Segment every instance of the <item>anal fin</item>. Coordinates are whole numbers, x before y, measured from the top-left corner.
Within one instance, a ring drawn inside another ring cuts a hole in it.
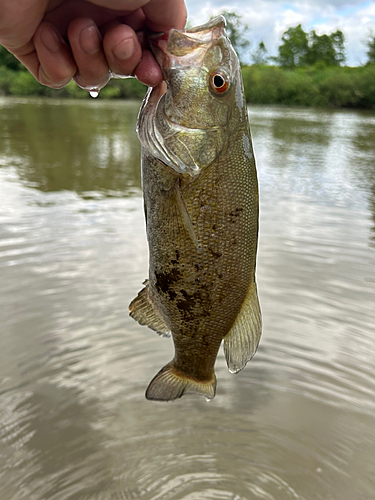
[[[256,284],[252,283],[250,287],[240,310],[231,329],[224,339],[224,351],[228,368],[231,373],[237,373],[244,368],[247,363],[254,355],[257,349],[260,340],[262,327],[261,316]]]
[[[153,302],[149,287],[148,280],[144,281],[145,287],[140,291],[135,299],[129,304],[129,315],[141,325],[146,325],[160,335],[166,337],[170,337],[171,333],[165,321],[157,307]]]

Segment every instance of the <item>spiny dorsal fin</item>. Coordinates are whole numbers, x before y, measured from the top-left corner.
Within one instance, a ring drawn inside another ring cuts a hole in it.
[[[129,306],[129,313],[132,318],[139,322],[140,325],[146,325],[160,335],[166,337],[170,337],[171,333],[165,322],[165,321],[157,307],[153,302],[149,287],[148,280],[144,281],[145,287],[138,293],[137,297],[133,300]]]
[[[216,390],[216,378],[214,373],[212,373],[212,378],[207,381],[200,381],[192,378],[176,369],[172,360],[170,363],[163,368],[151,381],[146,391],[146,398],[150,400],[167,401],[177,399],[186,394],[196,394],[204,396],[208,400],[214,398]]]
[[[257,293],[256,283],[252,283],[249,289],[239,313],[231,329],[224,339],[224,349],[227,365],[231,373],[237,373],[244,368],[248,361],[252,358],[256,351],[261,337],[261,313]]]

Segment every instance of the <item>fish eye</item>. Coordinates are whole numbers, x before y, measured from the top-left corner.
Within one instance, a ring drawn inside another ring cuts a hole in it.
[[[229,78],[224,72],[216,70],[211,73],[209,79],[210,87],[212,91],[216,94],[222,94],[226,92],[228,90],[229,86]]]

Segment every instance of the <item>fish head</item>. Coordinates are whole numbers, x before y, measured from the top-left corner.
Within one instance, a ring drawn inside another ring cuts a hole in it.
[[[165,83],[161,84],[150,92],[140,113],[138,125],[138,134],[142,143],[155,156],[178,172],[195,176],[214,161],[227,146],[230,137],[238,127],[238,121],[247,118],[240,67],[237,56],[225,32],[225,19],[220,16],[203,25],[185,30],[177,30],[173,29],[166,33],[149,36],[149,44],[162,70]]]

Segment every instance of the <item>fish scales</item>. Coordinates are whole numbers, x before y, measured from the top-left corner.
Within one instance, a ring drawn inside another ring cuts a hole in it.
[[[224,338],[227,362],[231,371],[238,372],[253,355],[259,342],[261,327],[260,310],[256,291],[255,278],[258,226],[258,184],[245,101],[238,98],[238,85],[242,93],[242,82],[237,58],[224,34],[223,19],[219,18],[193,30],[195,36],[203,32],[206,41],[208,32],[214,32],[202,56],[202,47],[192,46],[199,58],[213,59],[213,67],[205,69],[209,78],[213,71],[223,71],[215,82],[219,84],[231,69],[231,93],[215,96],[215,89],[201,88],[209,85],[206,78],[191,70],[192,61],[185,65],[172,57],[166,57],[174,48],[169,39],[166,51],[165,37],[153,40],[155,53],[168,82],[168,89],[162,86],[149,94],[140,112],[138,132],[142,145],[142,176],[149,254],[149,278],[145,288],[130,305],[130,314],[142,324],[146,324],[161,334],[172,333],[175,349],[175,357],[151,382],[145,396],[150,399],[171,400],[189,393],[198,393],[210,398],[214,397],[216,388],[214,366],[219,348]],[[183,127],[189,124],[189,116],[196,108],[186,109],[186,100],[181,104],[178,99],[186,88],[194,87],[194,80],[202,93],[205,104],[203,108],[206,115],[212,98],[219,100],[218,112],[208,119],[198,112],[190,122],[191,128],[181,131],[181,115],[185,115]],[[193,165],[180,160],[180,141],[193,157]],[[216,116],[221,121],[226,113],[227,118],[219,133],[212,140],[212,129],[217,130]],[[217,48],[216,41],[221,48],[221,53],[207,58],[208,51]],[[171,127],[178,140],[165,145],[171,134]],[[178,34],[190,36],[191,29]],[[177,86],[172,85],[178,72]],[[193,83],[184,81],[190,76]],[[210,149],[205,156],[203,148]]]

